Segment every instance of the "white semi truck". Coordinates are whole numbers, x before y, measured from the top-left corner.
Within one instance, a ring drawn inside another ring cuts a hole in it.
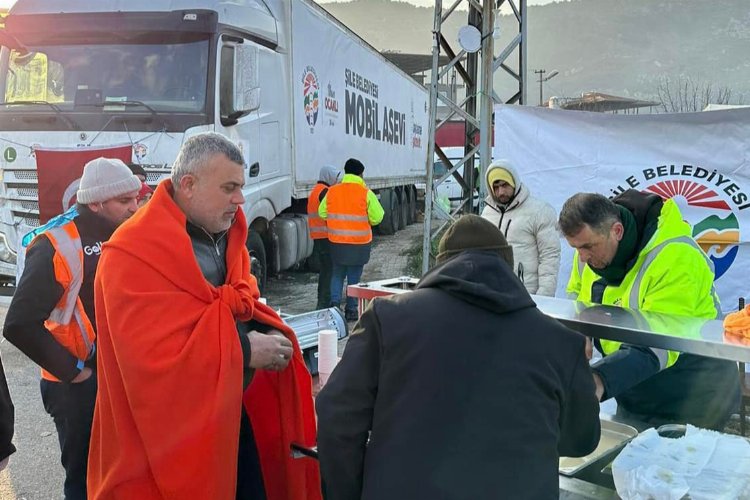
[[[305,219],[306,199],[323,164],[342,169],[347,158],[356,157],[366,165],[365,181],[378,194],[387,214],[379,230],[389,234],[416,219],[416,183],[424,182],[427,152],[428,92],[311,0],[17,0],[0,32],[0,201],[0,279],[13,281],[21,236],[55,212],[61,213],[75,200],[71,195],[80,176],[80,164],[69,173],[59,155],[114,149],[145,168],[150,185],[166,177],[184,139],[204,131],[220,132],[240,145],[246,161],[245,211],[251,230],[247,244],[253,259],[253,271],[262,283],[268,275],[301,263],[312,252]]]

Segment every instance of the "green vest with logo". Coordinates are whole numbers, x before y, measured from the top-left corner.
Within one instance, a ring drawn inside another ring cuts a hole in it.
[[[618,286],[608,285],[603,294],[602,304],[618,306],[638,310],[709,319],[715,319],[720,313],[719,300],[714,288],[714,275],[713,264],[692,237],[690,225],[684,221],[676,203],[672,199],[665,201],[660,214],[656,231],[650,240],[640,252],[635,263]],[[592,302],[592,285],[601,278],[579,259],[578,252],[575,252],[573,266],[567,286],[568,297],[583,302]],[[678,320],[672,324],[648,325],[653,329],[670,333],[675,336],[686,337],[699,336],[700,332],[687,331]],[[601,339],[601,345],[605,355],[611,354],[619,349],[621,343]],[[663,368],[671,366],[677,361],[680,353],[666,350],[667,356]]]

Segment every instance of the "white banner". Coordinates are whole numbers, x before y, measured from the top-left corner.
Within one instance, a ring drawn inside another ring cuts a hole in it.
[[[365,177],[368,182],[381,185],[396,177],[425,177],[428,125],[428,93],[421,85],[376,54],[360,40],[330,19],[318,9],[301,1],[293,1],[292,5],[293,107],[294,118],[296,178],[298,186],[315,182],[322,165],[331,165],[342,170],[347,158],[356,157],[366,166]]]
[[[750,108],[696,113],[648,115],[618,115],[517,106],[497,106],[495,112],[495,158],[507,158],[518,168],[523,181],[530,187],[532,194],[548,201],[558,212],[566,199],[578,192],[597,192],[610,197],[630,188],[657,194],[666,199],[673,198],[678,203],[684,218],[693,226],[693,236],[715,264],[716,284],[724,312],[736,310],[739,297],[750,297],[750,178]],[[563,238],[563,253],[557,295],[563,297],[574,254]]]

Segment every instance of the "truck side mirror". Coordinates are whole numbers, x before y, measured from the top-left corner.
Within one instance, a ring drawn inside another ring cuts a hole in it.
[[[235,85],[234,100],[236,111],[241,111],[245,113],[259,109],[260,105],[260,88],[258,82],[258,56],[259,52],[256,47],[245,45],[238,45],[235,50]]]
[[[239,43],[223,45],[221,52],[220,104],[221,123],[225,126],[230,126],[236,124],[239,118],[260,108],[260,88],[258,82],[258,48]]]

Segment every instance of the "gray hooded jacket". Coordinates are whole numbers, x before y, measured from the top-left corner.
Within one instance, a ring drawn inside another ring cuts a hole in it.
[[[332,166],[326,165],[321,168],[319,174],[319,181],[323,182],[329,186],[332,186],[338,183],[341,172]]]

